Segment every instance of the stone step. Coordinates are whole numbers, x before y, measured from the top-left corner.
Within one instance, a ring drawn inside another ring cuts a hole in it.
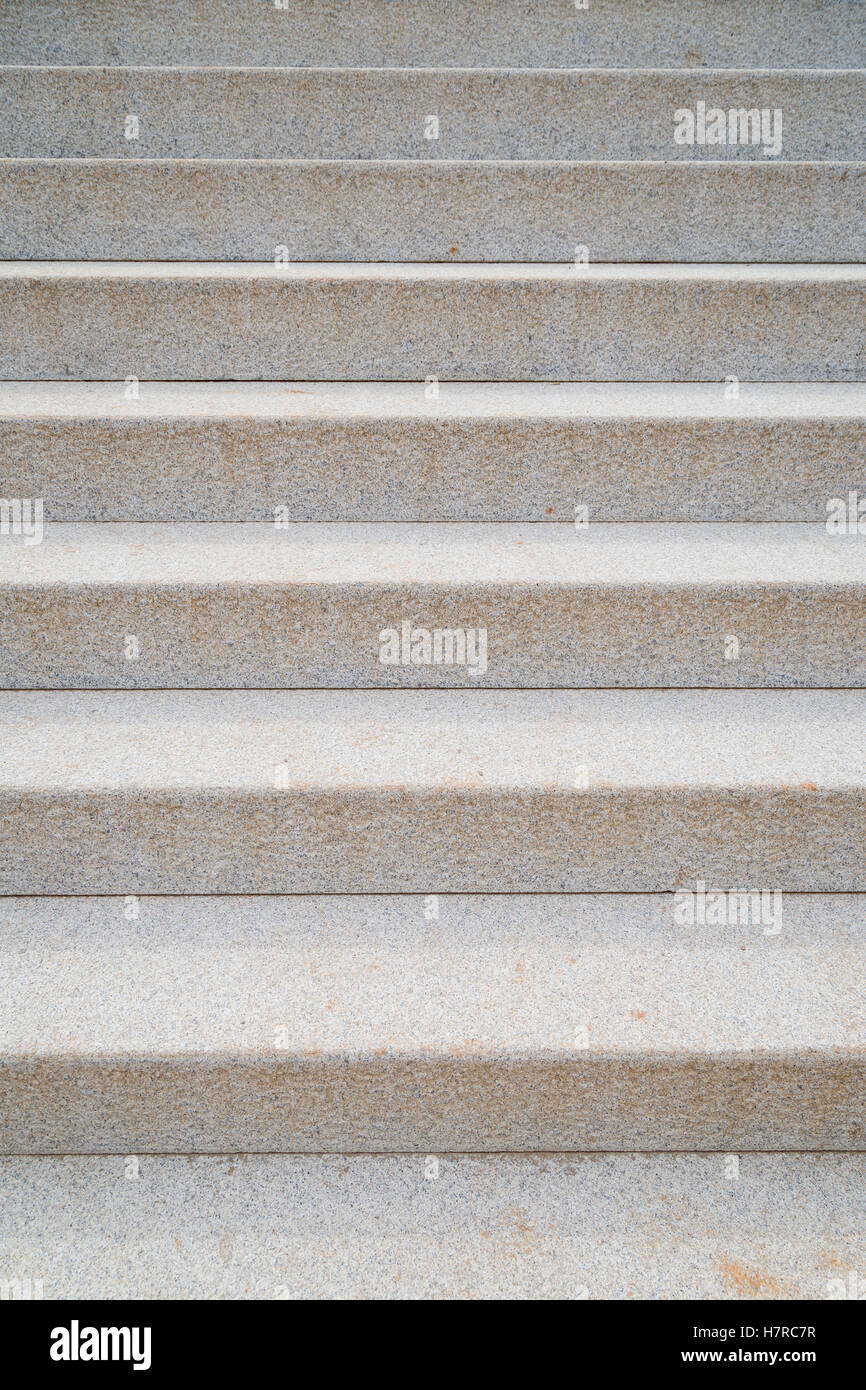
[[[866,379],[866,265],[608,265],[512,264],[436,265],[320,263],[0,262],[0,380],[64,379],[422,380],[430,376],[460,380],[644,380],[849,381]]]
[[[181,0],[103,0],[70,10],[65,0],[41,0],[38,5],[21,6],[20,0],[0,0],[0,63],[175,65],[179,60],[200,65],[475,66],[500,66],[841,67],[866,66],[866,35],[857,4],[849,1],[763,0],[758,11],[749,0],[726,0],[722,13],[717,0],[609,0],[580,9],[568,0],[451,0],[445,5],[419,5],[416,0],[355,0],[349,4],[309,0]]]
[[[13,688],[306,687],[866,687],[866,651],[858,638],[866,599],[866,544],[860,534],[829,534],[823,525],[564,524],[194,524],[51,524],[37,536],[8,537],[0,550],[0,685]]]
[[[147,259],[267,261],[279,254],[300,260],[423,261],[573,261],[578,254],[596,261],[677,261],[838,262],[866,260],[866,164],[851,162],[477,162],[243,160],[6,160],[0,161],[0,257],[11,259]]]
[[[364,1299],[368,1300],[635,1299],[818,1300],[861,1298],[865,1250],[862,1215],[866,1194],[866,1155],[860,1154],[680,1154],[408,1155],[303,1155],[16,1157],[0,1159],[5,1208],[0,1253],[7,1278],[41,1279],[40,1293],[47,1299]]]
[[[140,898],[4,899],[0,904],[3,988],[17,1004],[6,1025],[0,1072],[2,1152],[464,1151],[866,1149],[866,1031],[860,1006],[866,957],[866,897],[766,894],[762,903],[725,898],[657,895],[540,896]],[[682,922],[688,903],[698,921]]]
[[[6,67],[0,68],[0,107],[15,110],[15,120],[0,131],[0,156],[28,158],[178,158],[502,160],[866,160],[866,70],[788,70],[535,69],[217,68]]]
[[[422,386],[405,383],[139,383],[0,382],[4,496],[43,499],[44,518],[56,521],[291,521],[575,521],[575,507],[583,504],[594,521],[826,521],[828,499],[846,496],[866,479],[866,384],[715,384],[543,383],[443,384],[434,400]]]
[[[6,827],[0,893],[92,893],[662,891],[705,880],[721,888],[763,887],[789,891],[866,891],[866,693],[855,691],[223,691],[0,694],[0,807]]]

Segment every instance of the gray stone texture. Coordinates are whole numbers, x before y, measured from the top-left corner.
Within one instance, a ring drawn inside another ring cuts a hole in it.
[[[28,158],[135,158],[626,160],[866,160],[866,71],[650,71],[381,69],[55,68],[0,68],[0,155]],[[772,141],[752,128],[720,143],[677,143],[678,110],[696,111],[699,101],[709,110],[781,112]],[[128,116],[138,117],[138,135],[129,139]],[[437,117],[435,139],[428,118]]]
[[[532,380],[701,381],[735,376],[746,381],[866,381],[866,266],[640,265],[479,265],[143,263],[0,262],[0,379],[123,379],[422,380],[429,376],[468,381]]]
[[[866,934],[866,689],[863,536],[826,533],[827,502],[866,492],[866,4],[846,0],[605,0],[578,11],[570,0],[283,0],[0,1],[0,823],[0,1298],[31,1280],[50,1298],[856,1298],[866,1262],[866,1040],[862,1004]],[[487,630],[486,669],[380,662],[381,632],[402,625]],[[677,144],[676,113],[702,103],[726,112],[777,111],[776,141]],[[16,498],[45,503],[41,544],[8,533]],[[690,926],[683,908],[701,886],[730,894]]]
[[[141,1157],[137,1179],[124,1156],[0,1159],[0,1177],[5,1197],[0,1262],[9,1277],[28,1273],[43,1280],[45,1298],[374,1299],[632,1299],[821,1300],[848,1292],[850,1273],[865,1267],[866,1156],[854,1154],[748,1154],[741,1157],[738,1181],[727,1181],[724,1154],[442,1156],[435,1171],[425,1156],[315,1156]]]
[[[597,524],[580,531],[572,524],[294,524],[102,524],[50,524],[39,546],[6,537],[0,549],[0,683],[5,688],[314,687],[866,687],[866,653],[861,638],[866,589],[866,537],[828,534],[824,525]],[[449,631],[450,649],[410,651],[415,629]],[[486,633],[482,664],[474,647],[460,659],[455,631]],[[387,631],[406,641],[398,662],[382,643]],[[126,647],[131,634],[137,643],[133,660]]]
[[[585,246],[591,261],[669,261],[850,262],[866,260],[866,166],[854,162],[736,163],[449,161],[152,160],[148,159],[62,160],[0,159],[0,257],[11,259],[152,259],[265,261],[281,246],[292,259],[446,262],[503,261],[574,261],[577,246]]]
[[[417,383],[140,383],[134,399],[122,383],[0,382],[5,495],[44,499],[44,517],[58,521],[272,521],[279,512],[289,521],[575,521],[575,505],[586,505],[590,521],[825,521],[828,498],[845,496],[866,480],[866,384],[740,384],[735,395],[721,384],[543,383],[442,384],[435,400]]]
[[[866,1149],[866,1032],[860,1007],[866,948],[866,907],[862,895],[780,895],[775,910],[722,925],[678,925],[673,897],[611,894],[576,896],[472,897],[428,897],[141,898],[133,921],[125,898],[4,899],[0,904],[0,982],[17,1006],[4,1025],[0,1083],[0,1151],[9,1152],[654,1150]]]
[[[91,0],[75,7],[62,0],[23,5],[17,0],[0,0],[0,63],[34,64],[251,65],[399,66],[659,67],[866,67],[866,31],[861,0],[762,0],[758,21],[751,0],[746,0],[633,0],[606,0],[577,12],[571,0],[454,0],[444,4],[420,4],[413,0],[283,0],[279,12],[271,0]]]
[[[0,885],[3,893],[63,893],[660,891],[704,879],[726,889],[762,885],[788,891],[866,891],[866,695],[856,691],[370,691],[343,692],[196,691],[0,694],[0,805],[8,826]]]

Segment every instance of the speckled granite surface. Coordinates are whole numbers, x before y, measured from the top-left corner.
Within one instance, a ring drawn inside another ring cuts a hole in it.
[[[657,159],[669,160],[866,159],[866,71],[650,71],[563,69],[456,71],[436,66],[424,70],[172,67],[162,68],[0,68],[0,111],[15,114],[0,127],[0,155],[29,158],[136,157],[164,158],[443,159]],[[769,124],[756,143],[755,130],[727,130],[725,143],[677,142],[678,111],[696,112],[699,101],[709,110],[767,111]],[[138,136],[130,139],[126,119],[131,112],[138,120]]]
[[[273,521],[278,512],[290,521],[574,521],[576,504],[584,504],[592,521],[825,521],[827,498],[844,495],[866,475],[866,384],[740,384],[735,398],[721,384],[653,383],[443,383],[434,399],[417,383],[168,383],[143,381],[134,399],[121,382],[0,382],[0,411],[8,495],[43,498],[47,520]]]
[[[506,261],[573,261],[580,243],[592,261],[854,261],[866,259],[866,165],[850,162],[717,163],[442,161],[166,160],[128,158],[96,160],[0,160],[0,258],[270,260],[279,248],[301,260]]]
[[[866,890],[862,849],[866,826],[866,695],[857,691],[504,692],[468,691],[8,693],[0,696],[0,725],[5,751],[0,773],[7,836],[0,885],[5,893],[437,891],[630,891],[671,889],[704,877],[728,888],[756,883],[788,890]]]
[[[15,688],[304,687],[850,687],[866,685],[866,653],[859,639],[866,592],[866,546],[857,535],[829,535],[824,526],[600,524],[579,532],[573,524],[491,525],[195,525],[49,524],[40,543],[0,546],[0,684]],[[455,637],[434,663],[431,632],[469,629],[485,633],[484,644],[460,664]],[[391,633],[401,652],[389,652],[382,635]],[[129,634],[137,644],[130,660]]]
[[[114,0],[0,6],[0,65],[0,96],[0,357],[4,535],[0,544],[0,684],[376,685],[382,673],[366,639],[401,623],[490,630],[477,683],[858,683],[863,680],[861,537],[826,535],[827,499],[862,493],[866,340],[863,194],[866,31],[843,0],[591,0],[588,10],[533,0],[353,1]],[[0,1151],[0,1282],[0,1295],[209,1298],[856,1298],[864,1265],[866,707],[863,690],[210,690],[0,693],[0,895],[0,939]],[[747,125],[749,107],[776,117],[760,144],[677,144],[674,125],[703,101]],[[44,499],[48,531],[38,547],[6,535],[19,499]],[[595,524],[581,536],[570,523],[584,506]]]
[[[743,1155],[736,1181],[726,1155],[441,1156],[435,1169],[426,1157],[254,1157],[140,1158],[137,1178],[128,1157],[0,1159],[5,1208],[0,1263],[5,1275],[42,1278],[44,1298],[343,1298],[570,1299],[629,1298],[822,1299],[866,1264],[863,1229],[866,1200],[866,1155]]]
[[[462,380],[661,380],[849,381],[866,380],[866,266],[648,265],[475,264],[471,265],[357,263],[30,262],[0,262],[0,377],[7,379],[215,379],[423,380],[429,376]]]
[[[354,0],[350,7],[340,0],[282,0],[280,9],[261,0],[91,0],[71,11],[65,0],[44,0],[23,7],[18,0],[1,0],[0,5],[0,61],[7,63],[120,64],[170,65],[183,62],[225,65],[250,65],[497,66],[842,67],[866,66],[866,37],[849,0],[762,0],[759,24],[750,0],[726,0],[722,16],[716,0],[607,0],[578,12],[569,0],[449,0],[449,4],[419,5],[416,0]]]
[[[669,895],[140,898],[133,908],[126,898],[0,900],[0,994],[16,1003],[4,1012],[0,1069],[0,1152],[159,1151],[743,1149],[866,1149],[866,1032],[860,1007],[866,950],[866,898],[859,895],[766,895],[762,917],[756,901],[739,904],[726,923],[683,925],[679,900]]]

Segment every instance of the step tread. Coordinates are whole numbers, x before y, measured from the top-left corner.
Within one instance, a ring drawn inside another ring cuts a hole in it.
[[[111,154],[81,156],[70,158],[56,156],[0,155],[0,173],[55,170],[71,174],[140,172],[196,173],[216,169],[239,175],[246,171],[330,171],[351,174],[370,172],[414,174],[422,180],[458,171],[477,178],[485,173],[532,173],[573,172],[586,175],[599,170],[617,171],[624,174],[666,170],[673,176],[703,178],[709,175],[752,181],[763,173],[777,170],[814,175],[858,173],[866,169],[866,160],[859,158],[774,158],[772,162],[753,166],[712,159],[675,164],[664,158],[627,159],[607,158],[516,158],[494,157],[484,159],[444,158],[426,161],[400,157],[366,158],[273,155],[256,157],[213,155],[186,157]]]
[[[866,547],[854,535],[830,535],[823,524],[597,523],[578,533],[570,523],[453,523],[293,523],[281,528],[267,523],[48,523],[40,546],[10,545],[0,546],[0,584],[6,587],[140,585],[280,585],[329,587],[395,584],[427,586],[458,585],[481,592],[488,586],[576,586],[633,587],[780,585],[797,587],[866,583]]]
[[[138,398],[130,400],[117,382],[31,381],[0,381],[0,420],[45,419],[157,419],[161,418],[266,419],[448,419],[641,419],[857,419],[866,416],[866,382],[740,383],[737,399],[727,399],[717,383],[541,382],[440,383],[438,399],[427,399],[417,382],[236,382],[208,381],[182,382],[140,381]]]
[[[103,280],[114,282],[143,280],[260,281],[382,281],[408,283],[491,281],[509,283],[532,281],[599,282],[660,281],[664,282],[719,281],[735,283],[776,282],[829,283],[866,281],[866,263],[752,263],[594,263],[575,265],[558,262],[494,262],[453,264],[405,262],[291,262],[57,261],[6,261],[0,261],[0,280]]]
[[[866,1026],[859,1006],[866,959],[866,895],[774,895],[767,888],[763,921],[756,903],[742,923],[678,926],[673,895],[439,896],[436,920],[427,920],[429,898],[411,896],[140,898],[138,920],[127,921],[124,898],[4,899],[0,902],[2,987],[17,1004],[3,1025],[3,1063],[40,1057],[270,1060],[412,1056],[429,1061],[484,1059],[493,1064],[530,1056],[549,1064],[574,1058],[579,1027],[581,1056],[633,1055],[647,1065],[655,1058],[788,1053],[830,1061],[866,1054]]]
[[[851,634],[857,632],[866,593],[866,549],[859,534],[828,534],[826,525],[597,523],[578,533],[573,523],[240,523],[49,523],[41,531],[0,546],[0,685],[14,689],[209,688],[569,688],[642,687],[833,688],[866,686],[866,664]],[[461,651],[455,629],[471,630]]]
[[[527,81],[550,75],[578,81],[615,76],[637,81],[646,76],[694,77],[709,78],[719,76],[748,79],[756,77],[797,77],[805,80],[866,75],[864,67],[818,67],[801,65],[708,67],[595,65],[591,67],[534,65],[427,65],[301,64],[133,64],[99,62],[74,64],[32,63],[0,63],[0,76],[7,73],[40,73],[61,76],[83,74],[197,74],[206,78],[246,73],[265,78],[275,74],[296,77],[338,76],[350,82],[356,77],[374,76],[381,79],[435,75],[447,78],[465,76],[482,80],[493,77],[518,77]]]
[[[448,789],[470,792],[532,788],[575,793],[575,768],[588,763],[595,790],[633,788],[780,789],[821,791],[866,788],[866,692],[850,691],[361,691],[0,692],[1,786],[7,795],[15,789],[231,790],[275,794],[274,767],[286,767],[284,793],[357,788]]]
[[[766,889],[764,918],[754,904],[726,926],[676,924],[673,897],[439,897],[439,919],[428,920],[430,897],[138,899],[138,919],[128,920],[128,898],[3,901],[0,962],[17,1006],[0,1054],[4,1102],[0,1144],[5,1152],[369,1151],[449,1149],[487,1151],[866,1148],[862,1115],[866,1068],[866,1027],[858,1021],[864,962],[863,897],[786,899]]]
[[[739,1181],[726,1181],[725,1155],[664,1154],[442,1156],[434,1170],[425,1155],[244,1155],[141,1157],[137,1182],[124,1157],[0,1158],[5,1214],[0,1250],[5,1275],[42,1276],[44,1298],[424,1299],[821,1299],[848,1296],[849,1271],[863,1271],[864,1257],[861,1214],[866,1196],[866,1154],[748,1154],[739,1159]]]

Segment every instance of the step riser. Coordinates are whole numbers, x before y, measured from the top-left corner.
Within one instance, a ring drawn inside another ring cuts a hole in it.
[[[257,413],[262,400],[254,386],[209,388],[206,404],[167,399],[173,389],[141,383],[139,404],[124,401],[124,388],[112,383],[92,398],[83,386],[69,411],[69,387],[31,389],[24,412],[18,388],[0,386],[0,428],[3,440],[3,496],[41,499],[49,521],[274,521],[278,507],[289,521],[574,521],[576,504],[587,505],[591,521],[825,521],[827,499],[845,495],[866,476],[866,397],[839,414],[785,415],[784,404],[755,418],[740,412],[754,408],[755,390],[742,386],[739,402],[725,399],[721,385],[691,413],[677,414],[677,393],[663,402],[647,397],[612,417],[593,387],[573,396],[569,414],[557,416],[561,403],[510,394],[489,417],[479,414],[480,402],[464,404],[458,418],[442,418],[458,388],[443,388],[438,405],[415,390],[404,386],[386,397],[353,387],[338,400],[325,388],[304,382],[311,403],[309,415],[291,415],[308,396],[293,393],[267,417]],[[395,419],[395,401],[408,414]]]
[[[762,883],[782,891],[865,892],[866,791],[862,788],[817,790],[814,786],[732,790],[660,786],[654,789],[600,788],[569,792],[557,790],[388,788],[359,785],[353,788],[234,792],[158,791],[138,788],[88,791],[3,791],[0,803],[7,829],[0,892],[8,894],[455,892],[658,892],[703,879],[724,890]]]
[[[0,256],[12,259],[154,259],[267,261],[280,252],[295,260],[476,261],[570,261],[585,253],[594,261],[789,262],[866,260],[866,167],[859,165],[722,164],[681,166],[452,164],[250,163],[207,161],[191,164],[115,160],[95,163],[9,162],[0,165]]]
[[[0,282],[0,379],[311,380],[423,380],[428,376],[471,381],[523,380],[720,381],[730,374],[749,381],[853,381],[866,379],[866,280],[767,276],[747,279],[618,276],[603,280],[581,271],[534,279],[464,276],[455,279],[381,277],[329,278],[326,272],[297,277],[271,266],[272,274],[140,277],[92,275],[8,276]]]
[[[0,136],[0,155],[28,158],[176,158],[680,160],[866,160],[866,76],[862,73],[750,73],[504,72],[280,70],[0,69],[0,104],[16,113],[15,123]],[[730,112],[766,112],[767,128],[746,128],[742,119],[730,124]],[[698,106],[723,113],[723,131],[701,117]],[[691,141],[677,112],[692,112]]]
[[[146,4],[114,0],[76,7],[74,19],[63,0],[43,0],[39,5],[22,6],[19,0],[2,0],[0,7],[0,63],[201,65],[472,66],[853,67],[866,65],[866,40],[856,5],[836,0],[818,6],[786,0],[763,0],[758,14],[749,0],[726,0],[722,23],[717,0],[611,0],[579,10],[567,2],[551,5],[548,0],[487,0],[420,7],[412,0],[354,0],[351,6],[282,0],[280,7],[257,0],[159,0]]]
[[[4,1153],[297,1152],[657,1150],[863,1149],[866,1139],[858,1132],[866,1089],[866,1064],[830,1055],[826,1057],[731,1058],[645,1063],[635,1056],[526,1063],[414,1058],[312,1060],[306,1057],[228,1064],[204,1055],[199,1062],[135,1064],[121,1058],[46,1060],[0,1065],[0,1091],[3,1101],[0,1147]]]
[[[866,601],[866,559],[863,580],[857,584],[621,585],[510,584],[322,584],[309,579],[302,584],[137,584],[0,586],[0,686],[17,689],[490,687],[861,687],[866,685],[866,653],[858,640]],[[435,629],[472,629],[468,664],[440,664],[412,664],[410,629],[426,628],[431,645]],[[739,641],[737,660],[726,656],[729,633]],[[395,654],[381,640],[385,630],[394,634]],[[132,634],[136,658],[124,655]],[[477,630],[485,632],[483,649],[476,649]]]

